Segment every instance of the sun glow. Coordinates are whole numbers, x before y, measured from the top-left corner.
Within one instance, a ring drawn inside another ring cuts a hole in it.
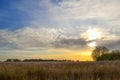
[[[88,36],[88,40],[92,40],[99,39],[101,37],[101,33],[96,29],[89,29],[87,32]]]
[[[95,42],[91,42],[87,45],[90,47],[95,47],[96,46],[96,42],[94,41]]]
[[[101,33],[99,29],[91,29],[87,30],[87,40],[91,42],[88,43],[88,46],[93,48],[93,47],[97,46],[96,41],[96,40],[101,38]]]

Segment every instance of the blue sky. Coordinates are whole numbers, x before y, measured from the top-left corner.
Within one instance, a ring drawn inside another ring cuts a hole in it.
[[[120,27],[120,7],[119,5],[120,1],[118,0],[0,0],[0,50],[1,60],[7,58],[22,58],[20,59],[27,58],[57,58],[61,59],[65,58],[70,59],[74,59],[79,56],[84,55],[90,55],[90,53],[94,48],[96,46],[105,46],[111,49],[118,49],[120,48],[119,44],[120,40],[120,31],[119,33]],[[72,54],[75,53],[77,54]],[[29,55],[28,57],[26,56]]]
[[[39,17],[39,23],[42,25],[46,25],[48,26],[49,23],[49,26],[53,24],[49,22],[51,22],[51,19],[47,18],[49,17],[47,13],[48,12],[47,9],[48,7],[45,6],[43,0],[36,0],[35,4],[33,1],[34,0],[25,1],[27,0],[10,0],[12,1],[6,0],[1,0],[0,3],[0,24],[1,22],[0,27],[0,29],[10,29],[14,30],[17,29],[31,25],[31,21],[34,19],[36,19],[32,16],[31,11],[37,10],[39,8],[41,12],[40,13],[39,15],[42,15],[40,16]],[[50,2],[56,5],[57,5],[57,2],[59,2],[55,0],[51,0]],[[37,2],[39,2],[39,5],[36,5]],[[29,12],[30,10],[30,14]],[[47,24],[46,23],[47,21]]]
[[[29,17],[26,13],[24,13],[16,8],[15,5],[19,4],[21,2],[18,0],[11,0],[13,1],[5,0],[1,0],[0,3],[0,13],[1,11],[0,16],[0,21],[1,25],[0,23],[0,29],[17,29],[21,27],[26,26],[30,23],[29,22],[28,20],[30,19],[30,15]]]

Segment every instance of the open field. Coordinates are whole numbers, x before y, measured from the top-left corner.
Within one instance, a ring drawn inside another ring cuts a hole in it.
[[[0,65],[0,80],[120,80],[120,61],[104,61],[100,62],[1,62]]]

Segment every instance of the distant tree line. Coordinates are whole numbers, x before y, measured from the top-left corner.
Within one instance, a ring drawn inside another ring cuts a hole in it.
[[[70,61],[69,62],[73,60],[61,60],[49,59],[26,59],[22,60],[18,59],[8,59],[4,61],[7,62],[66,62]]]
[[[6,62],[20,62],[22,60],[18,59],[7,59]]]
[[[93,59],[97,61],[104,60],[120,60],[120,50],[114,50],[110,51],[108,48],[104,47],[97,47],[93,50],[92,55]]]

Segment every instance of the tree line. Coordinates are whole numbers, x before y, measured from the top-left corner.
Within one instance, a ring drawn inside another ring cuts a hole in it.
[[[66,62],[70,61],[69,62],[73,60],[62,60],[50,59],[26,59],[22,60],[18,59],[8,59],[4,61],[7,62]]]
[[[110,50],[106,47],[99,47],[101,46],[97,47],[92,51],[92,55],[91,55],[95,61],[108,60],[120,60],[120,50]]]

